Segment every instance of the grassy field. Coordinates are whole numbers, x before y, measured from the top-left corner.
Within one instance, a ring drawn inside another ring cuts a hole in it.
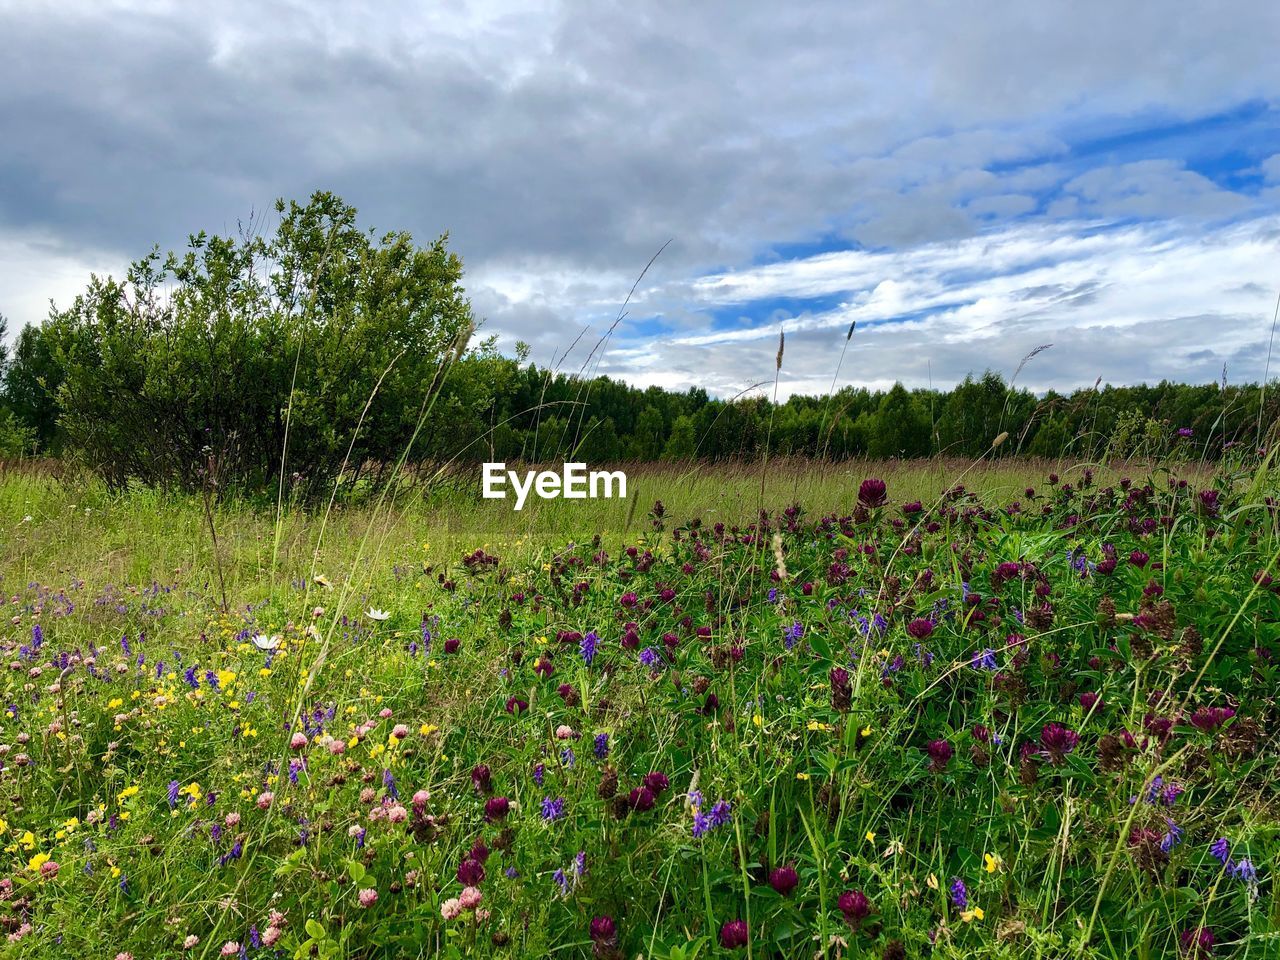
[[[113,496],[92,481],[18,469],[0,475],[0,588],[10,607],[2,644],[10,667],[0,685],[0,954],[27,957],[326,956],[1158,957],[1280,955],[1276,710],[1280,615],[1275,475],[1230,476],[1184,466],[929,462],[632,468],[628,501],[482,502],[474,479],[313,511],[138,491]]]

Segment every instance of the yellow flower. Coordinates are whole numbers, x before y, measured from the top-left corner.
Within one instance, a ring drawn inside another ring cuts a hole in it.
[[[420,735],[427,736],[439,729],[437,725],[425,723],[420,726],[419,731]]]
[[[38,872],[43,865],[50,860],[49,854],[41,853],[32,857],[28,864],[28,869],[32,872]]]
[[[870,843],[874,843],[876,835],[873,831],[868,830],[865,835],[865,840]]]
[[[808,731],[829,731],[833,728],[830,725],[814,720],[808,722],[807,727]]]
[[[759,714],[755,714],[753,717],[753,724],[758,727],[762,726],[763,722],[763,717]]]
[[[961,912],[961,918],[966,924],[976,919],[980,921],[985,918],[984,911],[978,907]]]
[[[140,788],[135,785],[127,788],[118,795],[118,801],[121,802],[137,794]]]
[[[872,726],[868,725],[861,729],[861,734],[864,738],[870,736],[872,732]]]
[[[796,773],[796,779],[800,780],[804,780],[806,781],[810,779],[810,775],[806,773]]]
[[[1003,861],[1000,856],[987,853],[984,856],[985,870],[989,873],[994,873],[1003,865]]]
[[[937,891],[939,888],[939,883],[936,874],[930,873],[926,881],[927,888]]]

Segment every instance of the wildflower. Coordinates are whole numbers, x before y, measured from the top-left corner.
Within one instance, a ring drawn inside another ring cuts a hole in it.
[[[722,925],[719,938],[721,945],[724,949],[734,949],[745,947],[749,940],[749,932],[746,922],[739,919],[726,922]]]
[[[1257,872],[1256,868],[1248,858],[1244,858],[1234,864],[1230,871],[1232,876],[1247,883],[1256,883],[1257,877]]]
[[[456,898],[451,898],[444,901],[441,905],[441,914],[443,919],[448,920],[456,919],[463,912],[460,899]]]
[[[851,707],[852,689],[851,679],[848,671],[841,667],[833,667],[829,674],[832,708],[837,711],[846,712]]]
[[[1068,754],[1072,752],[1078,744],[1080,735],[1056,723],[1049,723],[1042,728],[1041,742],[1053,765],[1060,765]]]
[[[361,907],[367,909],[373,906],[378,901],[378,894],[376,889],[370,888],[360,889],[358,896],[358,902]]]
[[[580,643],[580,654],[586,666],[591,666],[595,656],[599,638],[594,632],[588,631],[582,639]]]
[[[949,889],[952,904],[959,910],[967,909],[969,904],[967,888],[962,878],[956,877],[953,881]]]
[[[1219,861],[1225,867],[1229,867],[1231,862],[1229,841],[1225,838],[1218,838],[1210,844],[1209,851],[1213,857]]]
[[[664,773],[654,771],[646,775],[643,780],[643,785],[652,791],[656,796],[660,796],[665,790],[669,788],[669,779]]]
[[[794,866],[790,864],[773,869],[769,875],[769,884],[776,892],[785,897],[790,895],[799,883],[798,874]]]
[[[913,638],[919,641],[927,639],[932,633],[934,629],[934,623],[930,620],[926,618],[915,618],[908,623],[906,629],[908,634]]]
[[[199,944],[200,940],[199,936],[190,933],[183,941],[183,949],[190,950]]]
[[[785,649],[789,651],[793,649],[795,645],[803,636],[804,632],[804,628],[802,622],[796,621],[791,626],[784,629],[784,643]]]
[[[478,888],[473,886],[469,886],[464,888],[460,895],[459,900],[461,905],[464,910],[475,910],[483,901],[483,892]]]
[[[492,822],[504,819],[509,814],[510,804],[509,798],[498,796],[500,797],[493,797],[486,801],[485,808],[485,818],[487,822]]]
[[[551,822],[558,820],[564,817],[565,813],[565,801],[563,797],[554,799],[547,797],[542,800],[541,810],[541,814],[544,821]]]
[[[468,855],[460,864],[456,872],[456,880],[464,886],[476,886],[484,880],[486,874],[485,869],[481,861]]]
[[[608,947],[615,946],[617,939],[617,926],[612,916],[593,916],[589,926],[589,936],[593,943]]]
[[[299,731],[293,734],[290,740],[290,748],[294,750],[301,750],[305,748],[309,742],[306,736],[303,732]]]
[[[1215,939],[1212,929],[1207,927],[1197,927],[1184,930],[1180,937],[1181,948],[1186,956],[1198,958],[1212,955]]]
[[[837,901],[837,906],[847,924],[852,928],[856,929],[872,912],[871,903],[862,890],[847,890],[840,894]]]
[[[887,488],[884,481],[876,478],[867,478],[860,484],[858,492],[858,503],[868,509],[874,509],[882,506],[887,502],[886,498]]]
[[[656,800],[654,793],[646,787],[638,787],[630,791],[628,801],[632,809],[638,812],[646,812],[650,810],[654,807]]]
[[[1166,854],[1182,842],[1184,835],[1184,830],[1171,819],[1166,818],[1167,831],[1162,837],[1159,845],[1161,850]]]
[[[984,856],[984,869],[989,873],[993,873],[1000,869],[1003,864],[1002,858],[997,854],[986,853]]]
[[[390,613],[386,611],[374,608],[370,608],[366,613],[368,617],[376,622],[383,622],[390,618]]]
[[[995,671],[999,669],[999,665],[995,653],[993,649],[988,648],[978,653],[974,653],[971,658],[970,664],[974,669],[986,671]]]
[[[953,757],[954,749],[946,740],[936,739],[927,743],[926,750],[930,758],[930,772],[939,773],[943,771]]]
[[[610,750],[609,739],[609,735],[603,732],[596,735],[594,739],[593,754],[596,760],[604,761],[609,755]]]
[[[234,956],[240,954],[241,948],[239,942],[235,941],[226,941],[220,949],[220,955],[224,957]]]

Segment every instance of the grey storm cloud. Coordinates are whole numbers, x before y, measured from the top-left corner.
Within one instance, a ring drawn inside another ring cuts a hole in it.
[[[1056,192],[1045,214],[1093,222],[1113,218],[1238,218],[1276,208],[1274,193],[1246,199],[1171,159],[1130,161],[1103,157],[1082,167],[1068,134],[1104,136],[1126,117],[1188,120],[1253,100],[1274,106],[1280,93],[1280,13],[1268,3],[898,4],[503,2],[489,4],[70,2],[46,5],[0,0],[0,309],[16,322],[38,321],[46,298],[66,300],[91,270],[117,269],[155,244],[172,248],[197,229],[226,232],[279,198],[330,188],[360,208],[364,223],[430,237],[446,231],[468,265],[467,285],[477,311],[506,345],[523,338],[546,361],[588,324],[606,327],[642,265],[670,237],[630,316],[659,318],[667,333],[641,338],[622,325],[602,369],[638,382],[709,383],[726,392],[757,368],[749,341],[691,348],[678,340],[710,331],[699,279],[757,266],[778,246],[820,239],[903,252],[972,238],[1037,215],[1040,195]],[[948,328],[946,348],[930,372],[942,382],[979,367],[997,330],[976,327],[967,339]],[[830,350],[817,339],[809,352],[802,309],[787,389],[824,389]],[[924,381],[919,362],[898,349],[849,376]],[[1084,342],[1039,358],[1048,384],[1078,375],[1069,350],[1089,351]],[[1186,353],[1131,368],[1129,379],[1200,371]],[[1258,179],[1275,183],[1279,149],[1257,160]],[[1136,323],[1124,325],[1124,345],[1154,336]]]

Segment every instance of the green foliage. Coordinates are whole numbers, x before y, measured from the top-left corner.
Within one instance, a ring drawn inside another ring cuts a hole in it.
[[[260,547],[272,524],[233,501],[217,505],[235,602],[225,611],[212,584],[199,497],[139,488],[119,496],[10,474],[0,482],[0,576],[15,597],[6,650],[15,667],[0,674],[0,915],[7,958],[248,955],[311,956],[363,960],[402,957],[937,958],[1112,960],[1188,956],[1182,939],[1211,928],[1218,958],[1270,957],[1280,923],[1276,724],[1280,722],[1280,545],[1274,472],[1096,477],[1083,468],[1055,482],[1025,476],[982,498],[939,476],[926,494],[887,473],[887,503],[849,508],[835,498],[759,513],[756,485],[730,504],[716,488],[702,502],[725,527],[672,513],[644,537],[570,522],[539,543],[489,527],[441,549],[442,523],[408,518],[407,542],[370,556],[361,542],[372,508],[337,511],[321,548],[268,565]],[[289,538],[313,544],[319,519],[291,510]]]
[[[499,356],[491,339],[457,356],[452,347],[474,324],[462,286],[462,263],[443,237],[421,248],[404,232],[376,236],[357,227],[355,210],[330,193],[316,193],[307,204],[278,203],[279,223],[270,235],[232,238],[196,233],[182,253],[143,256],[121,279],[95,277],[75,302],[20,333],[4,373],[0,405],[14,416],[4,449],[78,456],[117,489],[135,481],[189,490],[205,484],[212,464],[220,484],[273,494],[283,472],[290,494],[306,498],[327,494],[338,479],[357,490],[386,477],[402,458],[415,465],[504,460],[669,461],[755,459],[766,453],[829,458],[958,456],[1131,457],[1212,460],[1257,451],[1280,416],[1280,390],[1247,384],[1105,386],[1037,397],[988,369],[948,390],[843,388],[826,397],[794,396],[779,405],[760,395],[712,400],[701,387],[678,392],[544,369],[528,362],[529,345],[517,342],[514,357]],[[1009,440],[993,451],[991,442],[1003,432]]]
[[[212,463],[220,482],[270,490],[283,469],[302,496],[326,489],[345,467],[353,480],[408,448],[433,385],[439,386],[457,343],[471,328],[470,310],[460,288],[462,265],[442,238],[421,249],[403,232],[376,239],[356,227],[355,210],[330,194],[317,193],[307,205],[279,203],[280,224],[272,236],[235,238],[196,234],[183,254],[150,254],[133,265],[123,280],[95,278],[70,307],[52,315],[9,376],[42,426],[45,399],[55,395],[67,447],[116,488],[133,481],[190,489],[203,485]],[[450,402],[484,406],[460,383]],[[462,436],[442,433],[440,443],[460,443]],[[482,347],[475,363],[484,364],[489,351]]]

